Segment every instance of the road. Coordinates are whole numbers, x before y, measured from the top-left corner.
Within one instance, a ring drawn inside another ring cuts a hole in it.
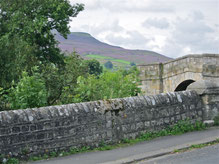
[[[177,164],[175,163],[180,164],[219,164],[219,144],[215,145],[214,145],[206,147],[200,149],[196,149],[189,151],[181,153],[171,154],[172,155],[167,155],[149,160],[142,161],[133,163],[134,164]]]
[[[97,164],[101,163],[108,164],[119,164],[123,163],[132,162],[136,160],[140,160],[145,159],[149,157],[161,156],[169,153],[177,149],[184,148],[196,144],[204,143],[215,140],[215,139],[219,138],[219,127],[215,127],[207,130],[186,133],[182,135],[172,136],[167,136],[154,139],[154,140],[142,142],[135,145],[130,146],[111,150],[107,151],[92,152],[75,154],[70,156],[51,159],[52,160],[46,160],[42,161],[32,162],[30,163],[37,164]]]

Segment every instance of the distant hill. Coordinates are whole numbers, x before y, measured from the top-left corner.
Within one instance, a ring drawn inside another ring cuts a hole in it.
[[[158,62],[162,62],[167,61],[172,59],[170,58],[152,51],[144,50],[132,50],[121,48],[123,47],[114,46],[101,42],[89,34],[87,33],[78,32],[74,32],[68,35],[68,39],[64,39],[63,37],[58,34],[56,34],[56,39],[60,42],[59,47],[64,51],[72,52],[74,50],[85,58],[94,58],[100,60],[102,63],[108,60],[110,60],[115,63],[126,64],[130,64],[128,63],[133,62],[137,64],[141,64],[145,63],[146,64]]]

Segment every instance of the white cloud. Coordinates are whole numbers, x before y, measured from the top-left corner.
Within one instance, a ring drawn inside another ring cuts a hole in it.
[[[197,20],[203,20],[204,18],[204,16],[202,12],[197,10],[188,15],[192,17],[192,19]]]
[[[219,0],[155,0],[157,1],[149,0],[89,0],[71,0],[72,3],[85,3],[85,10],[80,13],[77,18],[74,18],[71,24],[71,31],[81,31],[90,33],[95,37],[100,40],[114,45],[121,46],[132,49],[141,49],[154,50],[159,53],[164,54],[170,57],[177,57],[191,53],[218,53],[219,33]]]
[[[123,27],[119,25],[119,21],[116,19],[112,21],[109,20],[107,23],[102,22],[104,23],[97,24],[93,26],[91,26],[93,32],[98,35],[99,34],[105,32],[110,32],[108,31],[114,32],[118,32],[116,33],[121,32],[125,29]]]
[[[84,3],[85,5],[85,9],[90,10],[95,10],[104,9],[109,10],[109,11],[118,13],[121,12],[172,12],[173,10],[172,6],[165,3],[161,4],[160,0],[156,1],[159,3],[152,3],[152,1],[150,0],[140,0],[142,1],[136,0],[91,0],[71,0],[72,5],[73,4],[76,3]]]
[[[168,39],[167,42],[166,46],[164,47],[164,51],[168,52],[171,56],[176,57],[181,56],[187,53],[219,53],[218,48],[219,50],[219,40],[211,35],[215,33],[214,29],[209,26],[204,20],[204,18],[201,12],[194,12],[190,14],[189,15],[189,16],[183,19],[182,18],[178,18],[176,22],[174,22],[174,29],[171,33],[171,38]],[[180,52],[176,53],[176,51],[177,50]]]
[[[145,27],[153,27],[163,29],[165,29],[169,27],[169,23],[168,23],[167,19],[163,18],[157,19],[159,18],[150,18],[146,20],[141,24]]]
[[[154,39],[152,38],[148,38],[146,37],[142,34],[137,31],[127,31],[125,34],[121,35],[117,35],[112,33],[112,32],[107,35],[106,34],[105,40],[106,38],[107,42],[115,45],[121,45],[126,48],[140,49],[140,47],[145,46],[147,46],[150,41]],[[133,46],[133,42],[137,45],[139,46]]]

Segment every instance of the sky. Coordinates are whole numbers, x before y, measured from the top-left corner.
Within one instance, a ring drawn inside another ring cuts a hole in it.
[[[169,57],[175,58],[186,55],[191,54],[216,53],[219,54],[219,0],[70,0],[71,4],[82,3],[85,5],[85,10],[79,13],[77,17],[72,19],[70,26],[70,32],[85,32],[89,33],[100,41],[113,45],[129,49],[134,49],[151,50]]]

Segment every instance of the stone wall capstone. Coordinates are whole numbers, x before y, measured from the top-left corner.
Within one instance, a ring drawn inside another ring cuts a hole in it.
[[[199,95],[193,91],[182,91],[184,92],[179,92],[154,95],[155,96],[141,96],[115,99],[111,100],[97,101],[73,104],[37,108],[21,110],[4,111],[0,112],[0,154],[7,155],[20,156],[24,150],[30,155],[42,154],[46,152],[65,150],[73,147],[78,148],[86,146],[96,147],[103,142],[108,143],[115,143],[125,138],[134,138],[144,132],[151,131],[156,131],[175,123],[180,120],[188,118],[194,121],[198,120],[202,121],[203,105]]]

